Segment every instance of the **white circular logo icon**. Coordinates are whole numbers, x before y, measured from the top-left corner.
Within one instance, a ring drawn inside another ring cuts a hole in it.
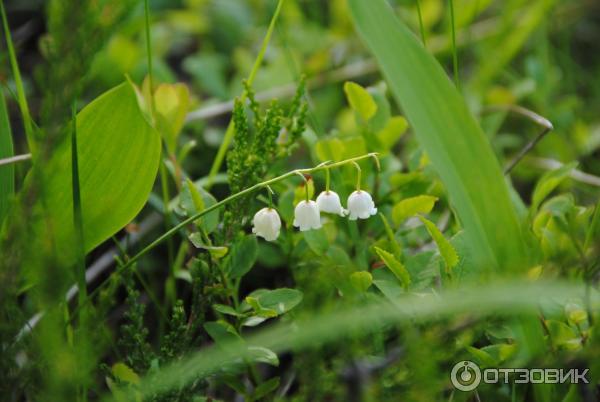
[[[453,367],[450,375],[453,386],[460,391],[472,391],[481,383],[481,371],[478,365],[471,361],[466,360],[457,363]]]

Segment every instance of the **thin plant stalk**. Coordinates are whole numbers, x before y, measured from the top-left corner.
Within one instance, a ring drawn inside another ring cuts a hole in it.
[[[21,76],[14,48],[10,31],[4,6],[3,0],[0,0],[0,9],[9,58],[17,92],[17,99],[22,118],[28,144],[30,151],[35,154],[34,129],[29,109]]]
[[[78,297],[79,305],[84,306],[87,300],[85,256],[83,223],[81,201],[79,174],[79,167],[78,156],[77,139],[76,110],[75,103],[73,103],[72,110],[72,127],[71,144],[72,166],[72,183],[73,215],[75,231],[77,237],[77,279],[79,290]],[[83,321],[84,310],[80,310],[80,320]]]
[[[81,307],[78,309],[79,323],[81,328],[87,327],[87,310],[86,306],[88,297],[86,279],[84,236],[82,212],[79,175],[79,168],[77,139],[76,102],[74,101],[72,105],[72,124],[71,145],[72,167],[72,188],[73,210],[73,220],[76,236],[76,258],[77,282],[79,290],[78,295],[78,305]],[[81,385],[81,401],[87,401],[87,388],[84,381]]]
[[[490,112],[494,111],[511,112],[522,115],[542,127],[542,131],[522,148],[519,152],[508,164],[504,169],[504,174],[508,175],[521,160],[554,128],[552,123],[546,118],[524,107],[516,105],[493,105],[484,109],[484,112],[490,111]]]
[[[153,73],[152,50],[151,42],[150,25],[150,13],[149,0],[144,0],[145,27],[146,50],[147,55],[148,75],[149,85],[150,89],[151,109],[154,114],[154,108],[153,81]]]
[[[150,27],[150,11],[149,0],[144,0],[145,28],[146,49],[147,59],[148,77],[151,112],[154,119],[156,111],[154,97],[153,66],[152,47]],[[175,290],[174,261],[174,244],[170,238],[167,245],[167,255],[169,271],[169,276],[166,283],[165,296],[167,302],[173,303],[176,297]],[[169,231],[171,219],[171,215],[169,207],[169,194],[168,177],[165,165],[165,161],[161,158],[159,169],[160,171],[161,193],[164,206],[165,222],[165,229]]]
[[[275,25],[281,11],[284,0],[279,0],[262,43],[261,47],[247,80],[248,86],[252,85],[259,68],[262,62],[272,35]],[[232,121],[230,121],[219,149],[211,167],[208,177],[207,189],[213,185],[214,178],[220,169],[228,148],[233,138],[234,132],[234,127]],[[246,90],[244,91],[240,97],[240,101],[244,102],[247,96]]]
[[[309,192],[309,184],[307,179],[303,173],[297,172],[298,175],[304,180],[305,192],[305,201],[308,203],[310,199]]]
[[[361,187],[361,177],[362,171],[360,167],[357,162],[352,162],[355,167],[357,170],[356,189],[356,191],[360,191]]]
[[[185,219],[164,233],[119,267],[116,272],[119,276],[139,260],[139,259],[165,241],[172,237],[181,229],[205,215],[226,205],[235,200],[248,195],[266,187],[284,180],[299,174],[309,174],[326,169],[334,168],[365,159],[374,157],[376,153],[367,154],[333,163],[322,163],[314,167],[298,169],[293,170],[271,179],[256,184],[237,193],[233,194],[203,210]],[[95,295],[107,281],[105,281],[96,288],[89,296]]]
[[[422,38],[423,46],[426,47],[426,38],[424,24],[423,22],[422,13],[419,0],[415,0],[418,15],[420,32]]]
[[[454,0],[449,0],[450,15],[451,31],[452,49],[453,65],[454,79],[456,87],[460,90],[460,86],[458,70],[458,61],[456,41],[455,23],[454,4]]]

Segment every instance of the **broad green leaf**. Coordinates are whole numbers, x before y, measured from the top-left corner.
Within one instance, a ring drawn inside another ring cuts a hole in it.
[[[203,200],[197,189],[192,181],[189,178],[185,180],[185,182],[186,186],[189,191],[191,198],[192,203],[195,210],[194,213],[198,213],[203,211],[205,209],[205,205]]]
[[[531,281],[535,281],[538,280],[543,270],[543,266],[541,265],[536,265],[528,270],[526,274],[527,279]]]
[[[374,116],[377,110],[377,105],[369,92],[361,86],[353,82],[346,82],[344,85],[344,90],[347,100],[354,111],[358,113],[358,114],[364,122],[367,122],[370,118]]]
[[[345,147],[343,142],[337,138],[325,138],[320,140],[316,143],[315,150],[316,154],[318,158],[321,162],[330,161],[339,161],[343,159],[345,155],[344,154]]]
[[[125,389],[117,384],[114,380],[107,376],[105,378],[106,384],[111,393],[113,400],[117,402],[128,402],[132,400],[132,395]],[[134,393],[135,397],[135,401],[137,402],[142,399],[140,395],[136,390]]]
[[[88,252],[122,228],[134,218],[144,205],[152,188],[157,172],[161,149],[160,136],[148,123],[141,110],[134,87],[129,83],[124,83],[105,93],[86,106],[77,116],[77,134],[79,173],[85,251]],[[73,263],[75,236],[73,221],[73,204],[71,192],[71,151],[70,140],[66,142],[57,150],[46,168],[51,174],[46,175],[45,189],[48,218],[54,231],[54,237],[58,255],[65,264]]]
[[[176,211],[186,216],[190,216],[198,213],[206,208],[210,207],[217,202],[214,197],[200,186],[195,185],[191,180],[187,179],[183,184],[179,199],[179,210]],[[210,212],[201,218],[195,221],[196,224],[208,233],[212,232],[217,228],[219,221],[219,210],[215,210]]]
[[[238,312],[232,307],[227,305],[219,304],[213,304],[213,309],[223,314],[239,317],[240,316],[242,316],[242,314]]]
[[[235,372],[228,375],[223,376],[223,380],[226,385],[237,392],[241,395],[246,395],[247,391],[246,386],[243,380],[239,376],[235,376]],[[208,402],[211,402],[213,401],[212,397]],[[199,402],[206,402],[206,400],[198,401]]]
[[[527,261],[523,231],[511,202],[501,169],[488,140],[467,107],[466,103],[434,57],[425,50],[420,42],[404,23],[397,19],[392,8],[383,0],[348,0],[355,27],[376,58],[391,90],[403,110],[421,145],[427,153],[450,195],[450,201],[464,228],[475,262],[478,266],[522,269]]]
[[[119,362],[114,364],[111,368],[113,376],[123,382],[134,384],[139,384],[140,380],[139,376],[128,366],[121,362]]]
[[[391,228],[389,224],[387,219],[384,214],[380,212],[379,215],[384,225],[385,230],[391,247],[394,255],[397,258],[401,258],[402,254],[402,249],[400,245],[396,239],[394,233]]]
[[[154,94],[154,98],[157,123],[157,127],[164,139],[168,150],[171,155],[175,154],[179,134],[183,126],[190,102],[189,97],[189,91],[186,85],[178,83],[176,84],[163,84],[159,85]]]
[[[395,258],[392,254],[380,248],[376,247],[375,246],[375,250],[379,257],[383,260],[385,264],[396,277],[400,282],[405,289],[409,288],[411,281],[410,274],[402,263]]]
[[[501,344],[496,344],[485,346],[480,349],[484,351],[494,358],[497,363],[498,364],[502,363],[511,358],[517,351],[517,346],[514,344],[499,343]]]
[[[362,293],[366,292],[373,282],[373,278],[371,274],[367,271],[360,271],[350,274],[350,280],[355,289]]]
[[[267,348],[258,346],[248,346],[248,355],[250,360],[253,361],[269,364],[273,366],[279,366],[279,360],[277,356],[274,352]]]
[[[536,212],[539,206],[546,197],[571,174],[572,170],[577,166],[577,162],[570,162],[572,163],[566,164],[555,170],[545,173],[537,183],[532,196],[531,208],[532,214]]]
[[[213,258],[218,259],[222,258],[227,255],[228,248],[224,246],[210,246],[205,244],[202,234],[198,232],[194,232],[189,235],[188,238],[196,248],[203,249],[209,252]]]
[[[322,229],[312,230],[302,232],[303,236],[309,247],[314,253],[320,256],[324,255],[327,251],[329,247],[329,242],[325,233],[325,229],[321,228]]]
[[[280,377],[274,377],[258,385],[255,390],[253,396],[255,400],[259,400],[275,390],[279,387],[280,381]]]
[[[342,141],[343,147],[343,159],[347,159],[363,155],[369,151],[364,137],[360,136],[352,136],[346,138]]]
[[[382,129],[390,121],[391,115],[391,107],[386,95],[387,91],[387,85],[382,81],[375,86],[371,86],[367,90],[375,102],[376,106],[376,113],[369,119],[369,128],[375,132],[377,132]]]
[[[498,366],[498,361],[486,351],[481,349],[476,348],[471,346],[467,346],[466,349],[475,359],[479,366],[483,368],[494,367]]]
[[[14,168],[14,164],[10,164],[0,166],[0,230],[4,219],[7,216],[11,198],[14,194],[14,182],[15,184]],[[6,158],[14,156],[12,134],[10,122],[3,93],[0,89],[0,159]]]
[[[274,310],[280,315],[290,310],[296,306],[302,301],[303,295],[301,291],[289,288],[279,288],[281,289],[270,290],[262,289],[251,293],[248,297],[256,299],[262,308]],[[247,310],[249,305],[245,306]]]
[[[392,218],[395,225],[399,225],[407,218],[417,214],[428,214],[433,208],[438,198],[433,196],[425,195],[420,195],[402,200],[394,205],[392,212]]]
[[[229,265],[229,276],[232,278],[239,278],[245,275],[253,266],[257,258],[258,248],[258,244],[256,236],[251,236],[247,235],[242,238],[232,245],[230,250]]]
[[[567,317],[569,323],[575,325],[579,325],[587,320],[587,313],[585,309],[581,306],[575,303],[570,303],[565,306],[565,313]]]
[[[220,320],[218,321],[206,322],[203,326],[206,331],[213,340],[218,344],[225,345],[229,343],[239,343],[244,342],[240,336],[232,325],[224,321]]]
[[[408,122],[404,117],[400,116],[394,116],[388,120],[385,126],[381,130],[376,133],[377,137],[383,149],[380,151],[385,152],[389,151],[392,147],[402,136],[406,131],[408,127]]]
[[[581,348],[581,340],[576,333],[575,330],[566,324],[560,321],[554,320],[546,320],[545,325],[549,333],[550,339],[553,345],[569,350],[576,350]]]
[[[302,301],[303,297],[302,292],[296,289],[285,288],[281,288],[262,293],[258,298],[259,301],[264,308],[268,308],[276,310],[280,314],[285,313],[297,306]]]
[[[458,254],[452,245],[444,236],[435,224],[427,219],[419,215],[419,218],[426,228],[430,235],[433,239],[438,247],[440,253],[446,265],[447,271],[448,272],[458,264],[459,260]]]
[[[400,282],[394,274],[389,270],[379,269],[373,270],[373,283],[386,298],[393,302],[397,302],[401,296],[405,294],[406,292]]]
[[[245,298],[245,302],[250,305],[254,312],[254,314],[262,318],[271,318],[276,317],[278,314],[277,310],[264,308],[260,303],[258,299],[253,297],[249,296]]]

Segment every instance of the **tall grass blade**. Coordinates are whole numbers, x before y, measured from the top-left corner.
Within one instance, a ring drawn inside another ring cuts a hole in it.
[[[83,108],[77,115],[77,157],[82,219],[85,224],[83,228],[83,243],[86,253],[110,237],[133,219],[143,207],[152,188],[158,169],[161,151],[159,133],[150,126],[138,101],[141,99],[132,85],[126,82],[106,92]],[[54,172],[46,180],[45,187],[47,192],[45,200],[49,213],[47,217],[53,225],[55,242],[61,263],[71,266],[76,262],[77,254],[73,247],[77,234],[73,225],[63,223],[73,221],[74,208],[71,187],[73,180],[71,169],[73,159],[70,142],[56,150],[48,165],[48,171]]]
[[[0,166],[0,230],[4,219],[8,213],[11,198],[14,194],[14,165],[9,163],[5,165]],[[10,123],[3,92],[0,89],[0,159],[11,157],[14,155],[14,151]]]
[[[296,351],[363,334],[373,333],[388,325],[417,320],[423,322],[454,316],[466,312],[483,316],[499,313],[517,315],[525,313],[536,314],[541,306],[563,303],[571,297],[582,296],[584,289],[583,285],[576,285],[563,282],[554,282],[531,284],[512,282],[486,286],[468,287],[425,297],[412,295],[401,298],[390,303],[382,299],[358,306],[315,315],[310,318],[288,322],[281,322],[248,336],[245,343],[233,342],[216,347],[204,348],[187,358],[142,379],[139,389],[142,398],[167,391],[226,369],[231,363],[238,362],[249,355],[248,345],[265,347],[277,353],[288,351]],[[600,300],[596,291],[590,299],[595,307]],[[102,400],[112,400],[108,397]]]
[[[454,0],[449,0],[450,16],[451,38],[453,65],[454,80],[456,87],[460,89],[460,84],[458,70],[458,59],[456,41],[455,17],[454,8]]]
[[[14,48],[6,14],[3,0],[0,0],[0,10],[6,43],[10,62],[17,91],[17,98],[21,114],[29,148],[31,153],[35,156],[34,127],[32,123],[31,117],[19,68]]]
[[[489,51],[494,51],[494,57],[483,58],[481,64],[473,74],[473,84],[475,88],[483,88],[493,80],[506,66],[516,55],[536,28],[547,18],[552,7],[556,2],[556,0],[540,0],[533,2],[524,2],[527,6],[513,12],[514,17],[505,22],[503,29],[498,32],[488,45]]]
[[[451,202],[466,232],[474,262],[478,267],[523,268],[527,261],[524,243],[524,235],[509,197],[509,193],[498,162],[487,139],[468,109],[466,103],[433,56],[429,54],[404,24],[395,17],[392,9],[382,0],[348,0],[355,26],[361,36],[375,56],[392,91],[411,124],[419,141],[428,154],[448,190]]]
[[[419,0],[416,0],[416,5],[418,16],[420,33],[424,47],[426,47],[426,38],[424,25],[421,8]]]
[[[279,0],[262,43],[261,48],[256,58],[253,66],[247,80],[250,87],[261,64],[265,54],[278,18],[285,0]],[[221,166],[229,146],[233,138],[234,132],[233,122],[230,122],[225,133],[223,140],[219,148],[210,170],[209,174],[207,187],[211,186],[213,181]],[[246,99],[246,93],[244,92],[241,97],[242,102]]]
[[[76,112],[75,105],[72,106],[72,124],[71,147],[72,184],[73,216],[73,220],[76,237],[76,260],[77,278],[79,290],[79,305],[82,306],[86,305],[87,291],[85,273],[85,261],[84,236],[80,189],[79,166],[78,156],[77,135]],[[84,309],[80,309],[80,314],[84,315]]]

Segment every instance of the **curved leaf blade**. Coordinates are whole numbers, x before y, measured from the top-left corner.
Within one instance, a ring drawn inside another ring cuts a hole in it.
[[[382,0],[349,0],[350,9],[356,29],[376,58],[394,96],[403,109],[420,143],[426,151],[448,190],[451,202],[464,228],[476,262],[484,267],[518,268],[526,262],[524,235],[511,201],[499,164],[484,134],[469,111],[464,101],[435,58],[426,51],[418,40],[403,23],[396,18],[392,9]]]
[[[78,156],[84,244],[87,253],[130,222],[141,210],[151,190],[157,173],[161,149],[160,134],[150,126],[142,112],[133,86],[128,83],[123,83],[100,96],[85,107],[77,116]],[[73,222],[73,203],[71,191],[71,144],[67,141],[56,152],[46,168],[50,173],[45,183],[46,207],[54,233],[57,252],[63,263],[72,263],[75,256],[72,246],[75,240],[75,232]]]
[[[11,197],[14,195],[14,166],[10,164],[0,166],[0,230],[4,219],[8,214]],[[12,157],[14,154],[12,135],[8,113],[3,93],[0,89],[0,159]]]

